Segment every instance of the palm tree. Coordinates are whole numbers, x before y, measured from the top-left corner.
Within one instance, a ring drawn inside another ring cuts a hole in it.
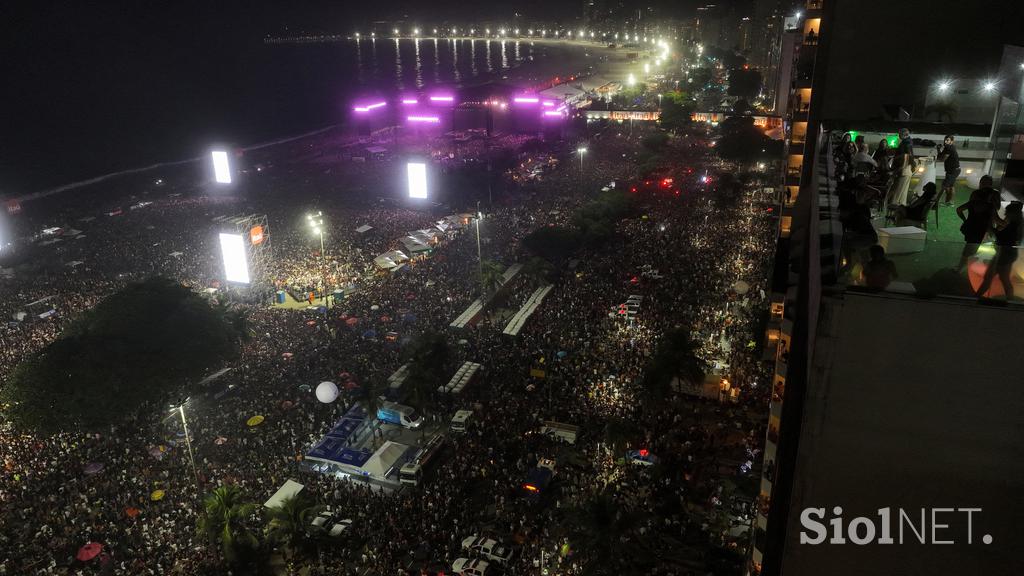
[[[622,455],[632,440],[642,436],[640,429],[633,420],[622,418],[612,418],[607,421],[604,428],[604,441],[614,455]]]
[[[484,260],[481,264],[479,275],[479,280],[483,294],[488,295],[495,293],[504,284],[504,267],[499,263],[492,260]]]
[[[643,544],[639,531],[645,519],[645,515],[639,512],[628,510],[606,494],[600,494],[587,501],[580,506],[569,510],[566,517],[571,546],[581,559],[584,566],[584,573],[596,575],[629,573],[631,568],[635,570],[646,556],[641,548]]]
[[[313,517],[318,514],[321,508],[299,493],[283,500],[278,507],[269,509],[266,513],[267,523],[266,532],[269,539],[284,546],[286,560],[291,558],[309,542],[310,536],[308,531]]]
[[[247,522],[258,508],[256,504],[245,502],[240,488],[235,485],[224,485],[214,490],[204,501],[205,513],[199,518],[198,527],[200,534],[207,538],[212,546],[221,545],[224,560],[229,564],[234,565],[245,563],[248,558],[246,553],[254,551],[258,548],[259,542],[253,531],[247,526]]]

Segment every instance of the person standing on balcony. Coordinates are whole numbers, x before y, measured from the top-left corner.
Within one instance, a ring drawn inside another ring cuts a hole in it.
[[[966,265],[969,258],[975,254],[993,224],[994,219],[1001,203],[1001,194],[993,188],[993,179],[989,174],[980,178],[980,188],[972,192],[969,200],[956,208],[956,213],[963,221],[960,230],[964,237],[965,245],[959,264],[956,268],[957,272],[961,271]]]
[[[944,163],[945,176],[943,181],[944,203],[945,206],[952,206],[955,193],[955,184],[961,170],[958,152],[954,143],[954,139],[953,135],[945,136],[943,144],[938,146],[938,160],[942,160]]]
[[[916,161],[914,157],[913,144],[909,129],[901,128],[899,132],[900,140],[896,152],[893,164],[893,170],[897,172],[898,176],[890,188],[886,204],[902,206],[906,204],[911,179],[916,167]]]
[[[996,254],[986,270],[983,280],[976,293],[979,298],[983,297],[991,285],[993,278],[998,274],[1007,301],[1014,299],[1014,291],[1011,275],[1012,266],[1018,257],[1018,249],[1021,243],[1024,232],[1024,203],[1017,201],[1013,201],[1006,207],[1006,219],[1000,218],[998,214],[994,214]]]

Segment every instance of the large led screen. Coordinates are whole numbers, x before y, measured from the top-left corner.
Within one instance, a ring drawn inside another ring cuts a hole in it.
[[[225,277],[227,281],[245,284],[250,284],[250,279],[243,235],[235,234],[221,233],[219,235],[224,265]]]
[[[230,184],[232,181],[227,151],[212,151],[212,157],[215,180],[217,183]]]
[[[409,198],[420,198],[424,199],[428,197],[426,174],[426,164],[411,162],[407,165],[409,185]]]

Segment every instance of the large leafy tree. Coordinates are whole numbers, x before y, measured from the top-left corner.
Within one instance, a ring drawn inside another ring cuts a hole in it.
[[[553,266],[546,260],[536,256],[532,256],[524,264],[521,272],[532,280],[535,284],[542,284],[549,281],[553,272]]]
[[[647,366],[641,384],[641,392],[644,405],[651,407],[660,405],[672,396],[672,381],[676,378],[689,383],[697,383],[702,382],[709,367],[705,361],[698,356],[696,343],[691,339],[689,333],[682,329],[675,329],[665,335]]]
[[[672,131],[677,131],[682,130],[689,126],[691,122],[691,117],[693,110],[693,103],[691,98],[686,94],[682,92],[671,92],[662,96],[660,122],[665,129]]]
[[[524,237],[523,244],[533,254],[548,261],[556,267],[560,267],[561,263],[578,249],[580,245],[580,236],[575,230],[560,226],[545,226],[535,230]]]
[[[760,157],[771,157],[777,153],[781,153],[780,143],[773,140],[753,124],[753,118],[748,116],[733,116],[722,122],[720,126],[722,136],[714,149],[721,158],[741,163],[749,163]]]
[[[405,386],[409,392],[409,403],[422,413],[429,408],[437,387],[444,384],[450,376],[450,366],[453,355],[450,345],[443,334],[432,331],[427,331],[416,336],[410,343],[406,352],[409,365],[409,374],[405,382]]]
[[[754,99],[760,92],[762,80],[760,72],[756,70],[745,69],[741,68],[734,68],[729,70],[728,83],[728,95],[734,96],[750,100]]]
[[[225,562],[231,565],[241,565],[250,562],[259,546],[259,541],[255,532],[251,529],[250,520],[259,508],[256,504],[246,501],[240,488],[235,485],[224,485],[214,490],[204,501],[204,510],[198,521],[198,529],[201,536],[205,537],[212,546],[219,546]]]
[[[234,311],[226,316],[223,309],[211,306],[205,299],[188,288],[168,279],[152,278],[143,282],[132,284],[78,317],[58,339],[22,363],[0,392],[0,401],[11,404],[6,416],[20,426],[46,432],[65,430],[95,431],[118,421],[148,401],[159,400],[237,353],[239,340],[245,334],[244,320]]]

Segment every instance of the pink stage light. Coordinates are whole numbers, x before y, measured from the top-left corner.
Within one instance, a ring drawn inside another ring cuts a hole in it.
[[[402,99],[402,101],[401,101],[403,105],[413,105],[418,103],[417,99],[408,98],[406,99]]]
[[[365,113],[370,111],[374,109],[386,106],[386,102],[378,102],[369,105],[363,106],[358,106],[354,108],[354,111],[360,113]]]
[[[516,97],[513,102],[520,103],[531,103],[535,104],[539,102],[539,99],[534,97]]]
[[[542,106],[547,107],[551,107],[555,106],[555,102],[553,101],[543,101],[542,104]]]
[[[430,123],[439,123],[440,121],[439,117],[429,116],[410,116],[406,118],[409,122]]]
[[[549,111],[544,111],[544,116],[549,117],[561,117],[563,116],[562,112],[557,111],[553,111],[547,110]]]
[[[430,96],[430,100],[434,102],[454,102],[454,96]]]

